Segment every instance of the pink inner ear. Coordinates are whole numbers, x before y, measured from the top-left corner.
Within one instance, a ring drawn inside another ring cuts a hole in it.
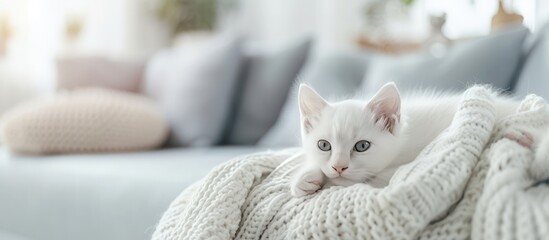
[[[308,134],[310,131],[312,127],[311,122],[310,123],[309,119],[306,118],[305,120],[304,118],[303,125],[305,132],[306,133]]]
[[[368,104],[370,108],[374,115],[375,123],[381,125],[385,131],[386,130],[394,134],[395,129],[400,120],[400,106],[399,102],[395,102],[391,103],[390,101],[379,101],[375,102],[372,102]]]
[[[398,115],[393,115],[395,114],[391,115],[384,115],[376,116],[375,122],[378,123],[383,126],[383,129],[387,130],[392,134],[394,134],[395,129],[400,120],[400,116]]]

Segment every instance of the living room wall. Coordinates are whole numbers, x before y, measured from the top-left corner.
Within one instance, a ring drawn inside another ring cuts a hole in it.
[[[18,96],[25,96],[35,92],[42,93],[49,93],[53,91],[56,77],[55,64],[58,56],[98,56],[122,59],[145,59],[159,49],[170,45],[171,41],[169,28],[155,14],[154,8],[158,1],[148,0],[0,0],[0,25],[8,29],[10,39],[4,40],[4,51],[0,51],[0,102],[17,102]],[[377,0],[276,0],[240,0],[234,17],[238,26],[247,37],[267,47],[275,48],[303,35],[315,35],[318,43],[327,48],[355,48],[357,36],[374,34],[374,31],[366,26],[365,8],[381,1]],[[404,20],[394,15],[390,15],[389,21],[405,21],[407,24],[390,24],[386,26],[388,34],[391,38],[412,40],[425,38],[428,30],[426,15],[447,13],[447,21],[443,31],[451,38],[460,38],[484,35],[490,31],[490,21],[497,8],[497,1],[488,1],[416,0],[409,6]],[[549,4],[542,0],[532,0],[518,1],[504,0],[506,8],[524,15],[524,24],[534,31],[546,21],[549,15]],[[14,89],[26,89],[24,94],[14,94]],[[403,0],[390,0],[399,3]]]

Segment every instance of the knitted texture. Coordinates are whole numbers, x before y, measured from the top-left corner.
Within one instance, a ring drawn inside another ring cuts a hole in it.
[[[281,152],[255,154],[234,159],[216,168],[205,178],[203,183],[195,185],[182,193],[171,205],[161,220],[152,239],[347,239],[414,239],[418,238],[451,239],[471,238],[471,223],[477,202],[483,189],[486,172],[490,164],[485,149],[502,135],[494,134],[505,130],[505,125],[495,126],[494,93],[476,85],[465,92],[459,108],[450,127],[428,146],[415,161],[399,169],[387,187],[382,189],[373,188],[366,184],[357,184],[347,187],[331,187],[302,198],[295,198],[290,195],[289,184],[293,173],[302,161],[302,155],[298,150]],[[536,114],[537,121],[543,121]],[[513,116],[519,120],[524,117]]]
[[[530,172],[535,155],[533,149],[524,147],[514,141],[503,139],[494,144],[486,153],[485,157],[490,163],[484,184],[484,190],[480,197],[474,216],[472,224],[472,239],[546,239],[549,235],[549,189],[546,185],[532,186],[537,180],[535,175]],[[506,119],[498,126],[495,139],[501,139],[499,136],[515,129],[521,129],[528,128],[540,131],[546,129],[549,125],[549,116],[546,104],[541,98],[529,95],[519,108],[519,113]],[[549,164],[549,159],[545,159],[545,164]]]
[[[163,143],[167,136],[167,125],[152,101],[138,95],[103,89],[87,89],[78,91],[61,93],[46,99],[40,99],[18,106],[6,114],[0,126],[0,140],[11,150],[19,153],[38,154],[97,152],[104,152],[134,150],[144,150],[156,147]]]

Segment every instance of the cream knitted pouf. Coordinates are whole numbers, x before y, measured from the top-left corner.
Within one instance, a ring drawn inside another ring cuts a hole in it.
[[[39,99],[19,106],[7,113],[3,119],[0,128],[0,141],[13,152],[29,154],[47,154],[101,152],[145,150],[157,147],[163,143],[167,136],[168,128],[163,118],[152,101],[138,95],[111,90],[101,89],[85,89],[77,91],[61,93],[45,99]]]

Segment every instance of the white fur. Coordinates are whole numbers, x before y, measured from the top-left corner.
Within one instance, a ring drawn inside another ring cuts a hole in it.
[[[294,177],[291,188],[294,196],[303,196],[314,192],[322,187],[335,185],[346,186],[361,182],[365,182],[375,187],[383,187],[387,185],[394,172],[401,166],[414,160],[421,150],[425,147],[445,129],[450,125],[462,96],[455,94],[417,94],[401,100],[394,83],[389,83],[381,88],[370,101],[348,100],[333,103],[329,103],[306,85],[301,85],[299,95],[301,115],[302,139],[305,160],[304,165]],[[513,113],[518,106],[518,102],[501,97],[496,100],[496,110],[498,119]],[[358,152],[354,150],[355,143],[361,140],[366,140],[372,142],[370,148],[364,152]],[[331,145],[331,151],[321,151],[317,144],[320,139],[327,140]],[[349,167],[340,174],[331,167],[336,165]],[[391,119],[395,120],[394,126],[386,126]],[[303,106],[316,106],[312,108]]]

